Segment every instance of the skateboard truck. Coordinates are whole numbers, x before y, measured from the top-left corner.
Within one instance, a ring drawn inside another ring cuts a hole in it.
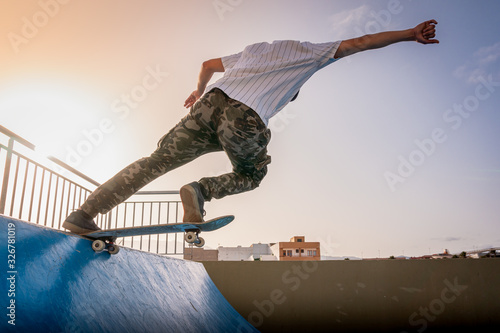
[[[115,245],[116,238],[115,237],[108,239],[104,240],[100,239],[97,239],[92,242],[92,249],[97,253],[103,252],[106,248],[111,255],[117,254],[119,251],[119,247],[116,243]]]
[[[198,247],[203,247],[205,243],[204,239],[201,237],[199,237],[200,230],[198,229],[193,229],[191,230],[186,230],[186,233],[184,238],[187,243],[189,244],[193,244]]]

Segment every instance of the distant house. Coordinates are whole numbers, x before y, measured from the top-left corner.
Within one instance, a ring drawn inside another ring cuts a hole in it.
[[[279,260],[284,261],[300,261],[321,260],[320,246],[320,242],[306,242],[304,236],[296,236],[291,238],[289,242],[282,242],[270,244],[253,244],[249,247],[244,247],[240,246],[234,247],[226,247],[220,246],[215,250],[206,250],[202,248],[189,247],[185,249],[184,259],[196,261],[275,261]]]
[[[263,244],[259,243],[257,244],[253,244],[249,247],[244,247],[240,246],[236,247],[218,247],[218,261],[265,261],[279,260],[273,254],[269,244]]]
[[[289,242],[281,242],[274,244],[271,248],[274,255],[279,258],[280,261],[294,261],[321,260],[320,246],[319,242],[305,242],[305,236],[293,236]]]
[[[500,248],[496,247],[492,247],[492,248],[477,250],[467,252],[468,256],[472,258],[496,258],[500,257]]]
[[[204,248],[190,247],[186,247],[183,258],[186,260],[197,261],[218,261],[218,250],[205,250]]]
[[[422,255],[424,256],[412,257],[409,259],[432,259],[432,255]]]
[[[449,253],[448,249],[444,249],[444,252],[439,254],[434,254],[432,255],[432,259],[446,259],[453,258],[453,255]]]

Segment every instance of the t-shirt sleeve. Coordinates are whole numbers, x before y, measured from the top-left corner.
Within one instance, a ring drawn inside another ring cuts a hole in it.
[[[313,51],[319,68],[324,67],[339,59],[334,59],[335,54],[341,42],[340,40],[335,42],[317,43],[308,43],[308,47],[310,47]]]
[[[242,54],[242,52],[238,53],[227,56],[222,57],[221,60],[225,70],[227,70],[233,68],[240,58]]]

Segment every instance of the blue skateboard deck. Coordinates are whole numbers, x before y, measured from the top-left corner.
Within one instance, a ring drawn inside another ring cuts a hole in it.
[[[81,235],[94,240],[91,247],[97,252],[102,252],[105,248],[112,254],[116,254],[118,251],[118,246],[114,244],[114,240],[119,237],[140,236],[145,235],[169,233],[176,233],[185,232],[185,241],[198,247],[201,247],[205,244],[203,238],[199,237],[198,234],[205,231],[214,231],[225,226],[234,220],[234,215],[229,215],[216,218],[206,221],[198,223],[192,223],[186,222],[144,226],[119,228],[104,230],[83,234]]]

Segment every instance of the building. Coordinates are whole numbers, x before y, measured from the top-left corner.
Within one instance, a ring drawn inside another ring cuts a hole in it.
[[[480,249],[471,251],[467,251],[466,254],[471,258],[496,258],[500,257],[500,247],[492,247],[490,248]]]
[[[183,258],[186,260],[197,261],[218,261],[218,250],[206,250],[202,248],[194,247],[186,247],[185,249]]]
[[[190,247],[185,249],[184,259],[195,261],[275,261],[279,260],[286,261],[298,261],[321,260],[320,247],[320,242],[306,242],[304,236],[296,236],[291,238],[289,242],[282,242],[270,244],[253,244],[249,247],[244,247],[240,246],[234,247],[226,247],[220,246],[215,250],[206,250],[202,248]]]
[[[253,252],[252,247],[244,247],[240,246],[234,247],[228,247],[218,246],[218,261],[253,261]]]
[[[279,258],[280,261],[294,261],[321,260],[320,247],[320,242],[305,242],[305,236],[296,236],[291,238],[289,242],[281,242],[274,244],[271,248],[274,255]]]
[[[453,258],[453,255],[449,253],[448,249],[444,249],[443,253],[435,254],[432,255],[432,259],[448,259]]]
[[[253,244],[249,247],[244,247],[240,246],[236,247],[218,247],[218,261],[257,261],[264,260],[266,261],[275,260],[278,258],[274,257],[269,244],[263,244],[259,243],[257,244]]]
[[[269,244],[260,244],[253,244],[249,247],[244,247],[240,246],[234,247],[225,247],[219,246],[217,250],[206,250],[202,248],[192,247],[186,247],[184,255],[184,260],[199,261],[277,261],[278,259],[272,252]]]

